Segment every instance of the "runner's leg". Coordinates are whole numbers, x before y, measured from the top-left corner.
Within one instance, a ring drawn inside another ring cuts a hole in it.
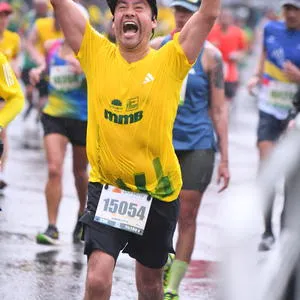
[[[47,205],[48,216],[49,224],[55,225],[57,221],[58,211],[62,195],[62,182],[63,164],[65,156],[68,140],[67,138],[59,134],[54,133],[44,136],[44,141],[48,166],[48,179],[45,190]]]
[[[159,269],[149,268],[145,266],[138,262],[136,262],[136,282],[138,294],[138,300],[156,300],[163,299],[163,298],[162,272],[163,274],[162,268]]]
[[[111,294],[112,280],[112,276],[115,264],[115,260],[112,256],[108,254],[98,250],[94,250],[89,257],[88,262],[87,276],[86,283],[86,287],[84,300],[108,300]]]
[[[73,243],[80,243],[82,239],[83,226],[81,222],[78,221],[83,214],[86,206],[87,194],[88,181],[87,168],[88,161],[87,163],[86,146],[79,146],[73,145],[73,172],[75,180],[75,186],[77,191],[77,195],[79,200],[79,207],[78,214],[74,230],[73,231]]]
[[[88,181],[87,166],[88,164],[86,152],[86,147],[84,146],[73,146],[73,172],[75,180],[75,185],[80,205],[79,208],[79,216],[80,214],[81,216],[84,211],[86,204],[87,191]]]
[[[264,211],[264,220],[265,230],[263,234],[264,238],[269,236],[273,237],[272,222],[273,207],[275,195],[275,191],[269,200],[267,208]],[[262,142],[258,142],[258,148],[259,152],[260,162],[261,163],[268,157],[270,153],[273,149],[275,145],[275,143],[271,141],[260,141]]]
[[[178,237],[176,247],[176,256],[170,268],[165,274],[166,275],[164,280],[167,285],[165,291],[174,295],[178,295],[178,290],[181,282],[184,277],[191,259],[194,247],[197,226],[196,221],[201,201],[204,193],[211,180],[214,164],[214,150],[210,149],[206,150],[178,151],[176,153],[181,167],[183,183],[183,187],[180,196],[180,206],[178,226]]]

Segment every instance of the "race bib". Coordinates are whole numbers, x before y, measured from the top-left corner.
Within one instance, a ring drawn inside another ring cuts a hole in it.
[[[126,191],[116,187],[108,185],[108,186],[103,187],[95,215],[94,221],[127,231],[140,235],[143,235],[145,227],[148,217],[152,201],[151,196],[141,193],[137,193],[129,191]]]
[[[269,91],[268,92],[268,98],[267,102],[273,106],[288,110],[292,108],[293,106],[292,102],[295,94],[297,90],[297,85],[292,83],[287,83],[275,81],[271,81],[268,87]]]
[[[49,81],[50,83],[56,90],[61,91],[69,91],[80,88],[80,87],[82,83],[82,76],[78,74],[74,74],[74,73],[69,65],[65,65],[63,66],[52,66],[50,69],[50,77]]]

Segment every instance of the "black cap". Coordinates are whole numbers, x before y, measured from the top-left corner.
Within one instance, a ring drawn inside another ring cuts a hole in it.
[[[153,17],[157,18],[158,12],[156,0],[147,0],[147,2],[148,2],[150,6],[152,11]],[[111,11],[112,15],[114,15],[115,8],[118,0],[107,0],[107,3]]]

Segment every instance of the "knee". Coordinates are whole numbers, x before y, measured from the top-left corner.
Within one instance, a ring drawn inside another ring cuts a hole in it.
[[[196,221],[198,210],[197,208],[190,208],[186,209],[182,208],[184,209],[180,209],[179,220],[179,224],[180,228],[187,228],[196,224]]]
[[[86,291],[89,296],[93,299],[97,297],[97,298],[101,298],[101,296],[106,295],[109,293],[112,285],[112,278],[108,276],[102,275],[96,272],[92,271],[88,271],[86,283]]]
[[[60,167],[56,164],[51,164],[51,162],[48,166],[48,170],[49,178],[54,179],[60,179],[62,176],[62,168]]]
[[[163,292],[162,286],[162,282],[161,278],[157,278],[152,280],[149,280],[149,278],[146,280],[142,278],[138,278],[140,279],[137,279],[137,289],[139,294],[144,296],[145,299],[159,299],[160,295],[161,297]]]

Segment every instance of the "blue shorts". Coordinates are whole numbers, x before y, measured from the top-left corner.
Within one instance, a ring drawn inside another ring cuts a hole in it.
[[[283,120],[278,119],[272,115],[264,112],[263,111],[259,111],[259,121],[257,131],[257,142],[270,141],[274,142],[278,140],[281,135],[285,130],[287,126],[287,122],[285,119]]]

